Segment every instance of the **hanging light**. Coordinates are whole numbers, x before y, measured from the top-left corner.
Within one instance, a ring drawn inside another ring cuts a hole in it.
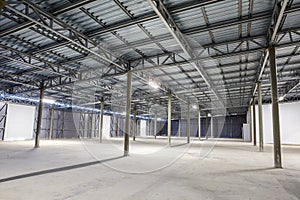
[[[159,87],[158,83],[152,80],[151,79],[148,83],[149,86],[155,89],[158,89]]]
[[[42,99],[43,104],[44,103],[53,104],[55,103],[55,100],[51,99]]]
[[[278,98],[278,101],[283,101],[284,100],[284,96],[282,96]]]

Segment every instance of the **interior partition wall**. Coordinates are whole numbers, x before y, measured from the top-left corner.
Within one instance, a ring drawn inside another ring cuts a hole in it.
[[[47,139],[51,137],[52,139],[59,138],[76,138],[80,137],[85,138],[95,138],[99,137],[99,125],[100,113],[91,113],[68,110],[63,110],[53,109],[53,112],[51,106],[46,106],[43,110],[41,133],[40,137],[43,139]],[[246,122],[246,115],[239,115],[235,116],[231,116],[221,117],[215,116],[213,122],[214,129],[213,137],[217,137],[219,133],[221,138],[242,138],[242,124]],[[125,120],[124,116],[115,114],[116,115],[104,115],[104,129],[103,133],[104,137],[123,137],[125,129]],[[143,120],[138,118],[137,123],[137,137],[142,136],[154,136],[154,120]],[[186,137],[187,135],[187,119],[175,119],[171,121],[171,136]],[[159,119],[156,124],[156,136],[167,136],[167,121]],[[199,132],[198,127],[198,118],[195,117],[190,119],[190,129],[191,137],[198,137]],[[201,137],[205,137],[205,131],[206,127],[205,122],[205,117],[201,117]],[[133,117],[130,121],[130,135],[133,136]],[[210,116],[209,119],[208,135],[211,136],[211,131]],[[7,121],[3,119],[0,123],[0,127]],[[32,130],[36,130],[36,123],[33,124]],[[5,115],[5,109],[2,110],[1,116]],[[36,110],[34,106],[32,110]],[[52,130],[51,127],[51,122],[52,124]]]
[[[21,105],[16,104],[12,103],[8,103],[6,119],[5,124],[5,130],[3,139],[6,140],[23,140],[32,139],[34,135],[34,131],[35,112],[36,108],[35,106]]]
[[[236,115],[232,116],[215,116],[213,122],[213,129],[214,131],[212,137],[229,138],[242,138],[242,129],[243,125],[246,121],[246,115]],[[187,136],[186,132],[187,128],[187,119],[182,119],[180,120],[173,120],[171,125],[172,129],[171,132],[172,136],[186,137]],[[198,129],[198,118],[192,118],[190,121],[190,131],[191,137],[198,137],[199,132]],[[157,132],[158,130],[157,136],[167,136],[167,121],[159,121],[157,127],[158,125]],[[201,117],[201,137],[205,137],[206,127],[206,121],[205,117]],[[209,139],[211,136],[211,116],[208,119],[208,133]]]
[[[279,106],[279,116],[281,139],[281,143],[284,144],[300,144],[300,125],[299,120],[300,106],[300,102],[292,102],[288,103],[280,103]],[[265,104],[262,106],[263,116],[263,127],[264,137],[263,139],[264,143],[269,143],[269,144],[273,143],[272,113],[272,109],[271,104]],[[258,116],[257,112],[258,108],[256,104],[255,110],[256,108],[256,122],[258,125]],[[259,134],[256,134],[256,139],[258,142],[259,138]],[[258,127],[256,127],[256,131],[258,132]]]

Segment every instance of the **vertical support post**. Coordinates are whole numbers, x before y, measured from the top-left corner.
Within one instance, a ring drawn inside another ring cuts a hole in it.
[[[190,143],[190,101],[188,98],[187,107],[188,111],[187,116],[187,143]]]
[[[64,138],[64,124],[65,120],[64,122],[65,115],[65,111],[64,110],[60,111],[62,112],[61,115],[62,120],[61,118],[60,132],[60,137],[63,138]]]
[[[134,120],[133,118],[134,122],[133,120],[134,124],[134,126],[133,129],[134,127],[133,134],[133,141],[135,141],[137,132],[137,119],[136,115],[137,115],[136,105],[135,104],[134,111]]]
[[[206,110],[206,130],[205,128],[206,132],[206,140],[208,140],[208,127],[209,129],[208,122],[208,113]]]
[[[0,110],[5,109],[5,111],[4,116],[0,119],[0,123],[3,119],[3,125],[2,134],[2,138],[0,139],[4,140],[5,136],[5,131],[7,116],[8,105],[9,104],[5,103],[2,108],[2,109]]]
[[[259,80],[258,85],[258,104],[259,120],[259,150],[262,151],[263,151],[263,121],[262,116],[263,118],[262,113],[262,96],[261,87],[261,83]]]
[[[171,101],[172,95],[171,91],[169,91],[168,96],[168,122],[167,126],[168,130],[167,128],[168,136],[168,142],[170,146],[171,144]]]
[[[53,130],[54,116],[54,108],[51,108],[51,112],[50,123],[49,138],[50,139],[52,139],[53,135]]]
[[[233,138],[233,120],[231,117],[230,124],[230,138]]]
[[[44,84],[42,83],[41,82],[40,93],[39,105],[38,114],[37,125],[35,139],[35,146],[33,147],[38,148],[39,148],[40,137],[41,127],[42,118],[43,106],[44,90],[45,92]]]
[[[250,142],[252,142],[253,131],[252,127],[253,125],[252,118],[253,120],[252,111],[252,107],[250,104],[249,108],[250,118]]]
[[[126,110],[125,128],[124,143],[124,156],[129,156],[129,145],[130,127],[130,119],[131,101],[131,85],[132,73],[133,72],[129,71],[127,73],[127,93]]]
[[[154,128],[154,137],[156,140],[157,130],[157,114],[155,114]]]
[[[214,119],[212,114],[211,117],[211,138],[214,138]]]
[[[102,143],[103,129],[103,125],[104,111],[104,101],[102,98],[101,105],[101,110],[99,122],[99,142]]]
[[[256,146],[256,112],[255,108],[256,110],[255,105],[255,101],[253,98],[253,105],[252,103],[253,110],[252,108],[253,116],[253,145]]]
[[[119,137],[119,120],[117,115],[115,115],[115,123],[116,133],[116,137]]]
[[[181,120],[179,118],[178,124],[179,122],[178,129],[178,136],[181,137]]]
[[[88,128],[89,132],[88,135],[89,133],[88,137],[91,138],[92,138],[93,126],[92,127],[93,123],[92,125],[93,121],[93,113],[89,113],[91,114],[88,114]]]
[[[200,141],[201,138],[201,112],[199,108],[198,113],[198,137]]]
[[[150,127],[151,129],[150,124],[150,120],[146,120],[146,128],[145,126],[146,132],[146,136],[151,136]]]
[[[274,162],[275,168],[280,168],[282,167],[281,158],[281,151],[280,130],[279,112],[278,99],[277,78],[277,77],[276,54],[274,46],[270,46],[269,49],[269,53],[270,69],[271,77],[272,97],[272,111],[273,129],[273,133],[274,153]]]

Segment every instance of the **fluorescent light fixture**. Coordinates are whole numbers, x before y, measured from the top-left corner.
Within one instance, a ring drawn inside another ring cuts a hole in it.
[[[282,96],[278,98],[278,101],[283,101],[284,100],[284,96]]]
[[[43,104],[44,103],[53,104],[55,103],[55,100],[51,99],[42,99]]]
[[[158,89],[159,87],[158,83],[154,82],[156,81],[150,80],[148,83],[150,87],[155,88],[153,89]]]
[[[198,108],[198,106],[196,105],[192,105],[192,109],[193,109],[197,110]]]

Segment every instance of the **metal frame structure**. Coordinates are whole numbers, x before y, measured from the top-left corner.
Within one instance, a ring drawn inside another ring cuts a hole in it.
[[[0,25],[0,85],[1,99],[36,104],[45,96],[56,100],[60,104],[53,106],[60,109],[70,109],[77,106],[82,106],[88,110],[101,102],[105,102],[104,110],[121,112],[126,110],[126,134],[125,155],[130,131],[130,112],[142,116],[150,116],[154,114],[150,112],[152,106],[159,105],[165,108],[168,118],[168,136],[171,143],[171,115],[181,112],[188,112],[191,105],[196,105],[200,111],[194,117],[206,113],[216,114],[221,110],[234,115],[245,114],[250,106],[256,103],[255,97],[259,96],[259,104],[272,102],[276,110],[277,99],[288,102],[300,99],[300,54],[299,50],[300,44],[300,2],[295,0],[182,0],[137,0],[133,1],[117,0],[94,1],[88,0],[56,0],[50,1],[34,0],[2,1],[0,5],[1,12]],[[89,118],[88,129],[92,130],[93,118]],[[278,117],[274,116],[272,121],[276,122]],[[149,82],[156,83],[155,89]],[[261,89],[258,96],[258,84]],[[281,134],[277,131],[276,136]]]
[[[256,81],[262,81],[263,102],[271,101],[270,70],[267,60],[269,55],[267,48],[269,44],[273,44],[277,50],[278,86],[279,95],[284,97],[285,101],[299,100],[299,76],[298,57],[300,28],[295,24],[300,8],[300,4],[290,0],[275,0],[264,3],[255,0],[243,1],[226,0],[218,1],[213,0],[201,1],[188,0],[183,2],[155,0],[130,2],[117,0],[102,3],[82,0],[72,1],[54,1],[48,4],[38,0],[9,1],[2,9],[0,22],[1,26],[0,58],[2,75],[0,79],[2,92],[28,97],[39,97],[40,82],[44,83],[45,95],[67,103],[81,102],[90,103],[92,99],[105,99],[106,108],[113,107],[111,99],[115,94],[126,95],[118,88],[127,86],[123,75],[130,70],[133,72],[133,88],[136,93],[132,100],[137,102],[137,110],[146,114],[150,104],[159,104],[167,106],[168,91],[172,91],[172,102],[187,102],[188,98],[194,99],[201,108],[218,107],[220,101],[229,113],[245,113],[256,95]],[[148,85],[148,80],[152,77],[160,83],[160,91],[152,92]],[[100,11],[109,6],[111,10],[109,13]],[[220,19],[220,14],[225,17]]]
[[[0,104],[1,108],[0,106],[0,130],[1,140],[4,140],[4,138],[6,123],[7,112],[8,104],[6,103],[2,103],[4,104]]]

